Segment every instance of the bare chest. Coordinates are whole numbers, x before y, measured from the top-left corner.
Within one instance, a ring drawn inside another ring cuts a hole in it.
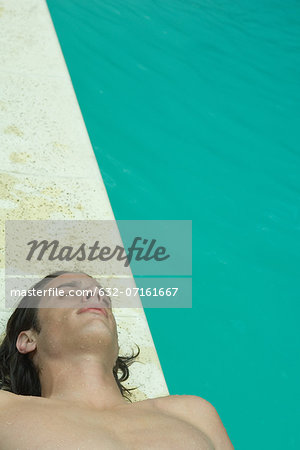
[[[2,413],[0,428],[1,438],[1,450],[38,450],[42,448],[46,450],[146,450],[165,450],[169,449],[176,450],[214,450],[210,442],[202,432],[186,422],[159,412],[140,409],[130,408],[115,412],[96,412],[83,409],[46,407],[48,406],[36,403],[30,406],[26,405]]]

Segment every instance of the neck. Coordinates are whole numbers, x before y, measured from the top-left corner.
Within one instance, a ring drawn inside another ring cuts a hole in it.
[[[120,391],[113,374],[112,367],[100,361],[93,355],[82,355],[62,360],[48,360],[40,365],[40,370],[41,396],[45,398],[64,401],[83,406],[87,406],[101,410],[125,404],[126,402]]]

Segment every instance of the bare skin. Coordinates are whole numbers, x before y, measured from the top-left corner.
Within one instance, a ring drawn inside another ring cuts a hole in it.
[[[116,323],[110,308],[100,311],[88,311],[80,312],[80,309],[102,301],[97,298],[81,298],[77,308],[68,304],[73,298],[64,297],[66,308],[39,308],[38,315],[41,326],[40,334],[31,329],[22,331],[19,335],[16,346],[20,353],[29,354],[36,366],[40,369],[41,397],[17,395],[0,390],[0,432],[1,450],[96,450],[188,450],[229,450],[233,449],[225,429],[214,407],[202,398],[193,396],[170,396],[130,403],[122,396],[113,376],[112,370],[119,352]],[[83,274],[75,279],[83,289],[92,286],[96,281]],[[66,275],[62,275],[49,282],[49,286],[56,287],[66,283]],[[74,274],[67,274],[67,280],[74,282]]]

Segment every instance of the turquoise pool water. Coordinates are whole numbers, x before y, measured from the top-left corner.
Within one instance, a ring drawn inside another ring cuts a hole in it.
[[[296,1],[163,0],[48,0],[48,4],[114,211],[117,219],[193,219],[193,310],[146,310],[148,320],[171,394],[194,394],[205,398],[215,405],[236,449],[300,449],[298,425],[299,415],[299,394],[300,210],[299,89],[300,3]]]

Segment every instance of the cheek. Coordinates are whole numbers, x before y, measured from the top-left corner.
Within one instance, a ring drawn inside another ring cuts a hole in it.
[[[67,331],[68,327],[69,317],[67,313],[62,310],[57,315],[57,311],[53,310],[45,310],[40,310],[39,319],[41,327],[41,332],[39,336],[40,345],[44,348],[54,347],[53,346],[57,347],[58,343],[63,343],[64,337],[68,335]]]

